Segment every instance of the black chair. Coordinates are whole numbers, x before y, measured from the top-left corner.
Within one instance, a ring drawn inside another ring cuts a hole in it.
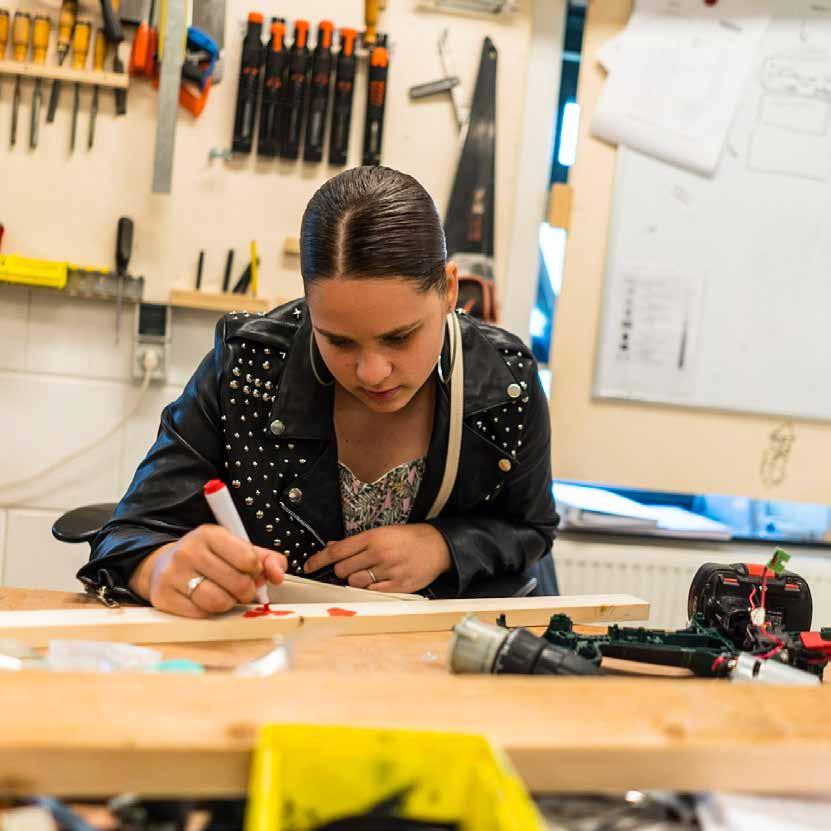
[[[556,582],[554,578],[553,563],[545,570],[545,564],[541,562],[532,567],[536,574],[505,575],[475,584],[468,592],[466,596],[477,598],[500,597],[524,597],[532,594],[539,585],[543,594],[556,594]],[[112,515],[116,507],[116,503],[99,503],[70,510],[58,518],[52,526],[52,534],[57,540],[67,543],[91,543],[100,530]],[[550,580],[548,575],[547,570],[551,571]]]

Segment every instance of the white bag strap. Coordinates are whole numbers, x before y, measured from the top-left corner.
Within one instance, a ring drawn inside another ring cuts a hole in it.
[[[447,326],[449,337],[452,368],[450,383],[450,419],[447,454],[442,482],[434,502],[426,518],[431,519],[439,515],[451,493],[457,476],[460,455],[463,421],[464,385],[463,353],[461,331],[458,317],[454,312],[447,315]]]

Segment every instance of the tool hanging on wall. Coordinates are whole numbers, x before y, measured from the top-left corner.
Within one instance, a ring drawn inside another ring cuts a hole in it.
[[[355,57],[356,30],[344,27],[340,32],[340,49],[336,61],[335,89],[333,103],[328,164],[337,165],[346,165],[350,134],[352,107],[354,95]]]
[[[28,55],[31,35],[32,23],[30,15],[26,13],[16,12],[14,17],[12,38],[13,48],[13,59],[19,63],[25,62]],[[16,143],[16,135],[21,93],[21,76],[16,76],[12,107],[12,114],[10,144],[13,148]]]
[[[191,25],[211,38],[217,49],[217,58],[211,77],[211,84],[214,88],[221,82],[224,74],[224,54],[226,10],[226,0],[193,0]]]
[[[471,110],[461,155],[457,167],[445,220],[448,257],[458,264],[460,275],[460,288],[458,305],[470,314],[492,321],[497,317],[493,262],[494,246],[496,98],[497,51],[492,41],[486,37],[483,44]]]
[[[186,38],[185,7],[181,0],[159,0],[160,10],[159,17],[161,22],[158,47],[156,51],[157,59],[161,64],[159,77],[158,113],[156,127],[152,187],[152,193],[170,193],[172,184],[173,162],[177,120]]]
[[[9,12],[5,9],[0,9],[0,61],[5,60],[10,25],[9,20]]]
[[[124,280],[127,275],[132,252],[134,225],[133,220],[128,217],[120,217],[118,221],[115,252],[116,274],[118,282],[116,298],[116,315],[115,324],[116,344],[120,338],[120,323],[122,308]]]
[[[271,37],[266,53],[257,147],[257,156],[273,157],[278,155],[280,147],[279,137],[280,117],[283,95],[283,83],[286,65],[286,52],[284,46],[285,23],[279,19],[271,23]]]
[[[289,65],[288,76],[284,92],[284,103],[280,116],[280,157],[287,159],[297,159],[302,135],[303,119],[307,88],[307,79],[309,59],[308,40],[309,23],[305,20],[295,20],[294,40],[289,53]]]
[[[51,20],[45,16],[35,16],[33,31],[33,62],[39,66],[45,63],[51,29]],[[39,76],[35,81],[35,87],[33,93],[30,126],[30,137],[29,142],[30,148],[35,149],[38,143],[38,135],[40,115],[42,100],[42,81]]]
[[[331,49],[334,26],[331,21],[325,20],[319,23],[317,41],[313,55],[309,99],[308,118],[306,131],[303,157],[305,161],[318,162],[322,160],[324,148],[324,138],[329,105],[329,96],[332,68],[332,54]]]
[[[123,32],[118,14],[120,6],[120,0],[101,0],[102,12],[104,20],[104,29],[108,40],[113,50],[113,60],[112,65],[113,71],[120,74],[124,72],[124,66],[119,53],[119,48],[124,39]],[[114,91],[115,109],[117,115],[127,115],[127,89],[116,88]]]
[[[77,15],[78,4],[77,0],[63,0],[60,10],[58,22],[57,49],[58,65],[62,65],[69,51]],[[60,80],[56,79],[52,82],[46,120],[47,123],[52,123],[55,117],[61,84]]]
[[[188,31],[185,60],[182,69],[182,83],[180,89],[179,104],[195,117],[200,116],[206,105],[213,82],[213,77],[219,54],[218,46],[209,35],[195,27],[191,26]]]
[[[251,12],[248,16],[247,32],[243,41],[232,144],[232,151],[238,153],[251,153],[256,117],[256,111],[261,72],[264,58],[264,48],[261,40],[263,17],[260,13]]]
[[[108,42],[104,30],[99,28],[96,32],[94,47],[94,51],[93,66],[95,71],[103,71],[108,51]],[[88,150],[92,148],[94,143],[95,129],[99,103],[99,87],[96,83],[93,88],[92,102],[89,121],[88,144],[87,142]]]
[[[85,65],[89,48],[91,26],[89,22],[84,20],[78,20],[75,25],[72,45],[73,49],[72,64],[73,69],[83,69]],[[74,151],[77,127],[77,119],[80,100],[80,82],[75,82],[71,124],[70,151]]]
[[[367,106],[365,120],[363,158],[363,165],[380,165],[386,95],[388,68],[389,59],[385,35],[377,35],[376,42],[370,52],[370,62],[368,74]]]

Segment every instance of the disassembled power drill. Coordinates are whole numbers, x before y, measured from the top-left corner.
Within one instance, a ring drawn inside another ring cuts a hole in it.
[[[790,555],[778,548],[766,566],[751,564],[703,564],[693,578],[688,599],[689,626],[679,631],[611,626],[605,635],[586,635],[574,633],[571,618],[562,614],[554,615],[541,640],[525,630],[507,631],[468,619],[457,626],[451,652],[451,668],[458,672],[516,672],[532,674],[599,674],[603,656],[690,669],[696,676],[786,684],[820,684],[823,672],[831,657],[831,628],[811,632],[812,604],[810,590],[804,578],[783,569]],[[531,639],[539,642],[530,650]],[[525,632],[520,640],[516,632]]]

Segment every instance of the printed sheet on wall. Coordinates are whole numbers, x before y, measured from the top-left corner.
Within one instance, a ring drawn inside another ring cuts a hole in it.
[[[594,383],[594,396],[831,420],[831,224],[831,0],[772,0],[755,4],[768,15],[744,18],[738,13],[746,3],[724,0],[711,8],[717,29],[698,25],[695,39],[673,35],[684,22],[684,0],[649,0],[650,27],[635,27],[629,43],[627,31],[610,43],[600,58],[612,77],[630,67],[628,53],[641,50],[661,31],[679,45],[676,50],[661,49],[649,72],[661,71],[677,85],[662,147],[642,145],[636,131],[624,131],[646,117],[643,104],[627,126],[624,117],[605,121],[620,128],[612,219],[606,260],[605,295]],[[690,134],[677,141],[685,110],[692,125],[708,96],[733,109],[711,173],[699,158],[683,159],[683,150],[694,147]],[[739,87],[720,72],[730,63],[723,53],[729,42],[719,31],[746,37],[735,47],[749,56],[745,62],[735,60],[731,70],[742,77]],[[699,51],[704,68],[720,67],[719,72],[702,72],[698,83],[688,69]],[[740,90],[732,105],[730,87]],[[650,117],[668,117],[666,108]]]

